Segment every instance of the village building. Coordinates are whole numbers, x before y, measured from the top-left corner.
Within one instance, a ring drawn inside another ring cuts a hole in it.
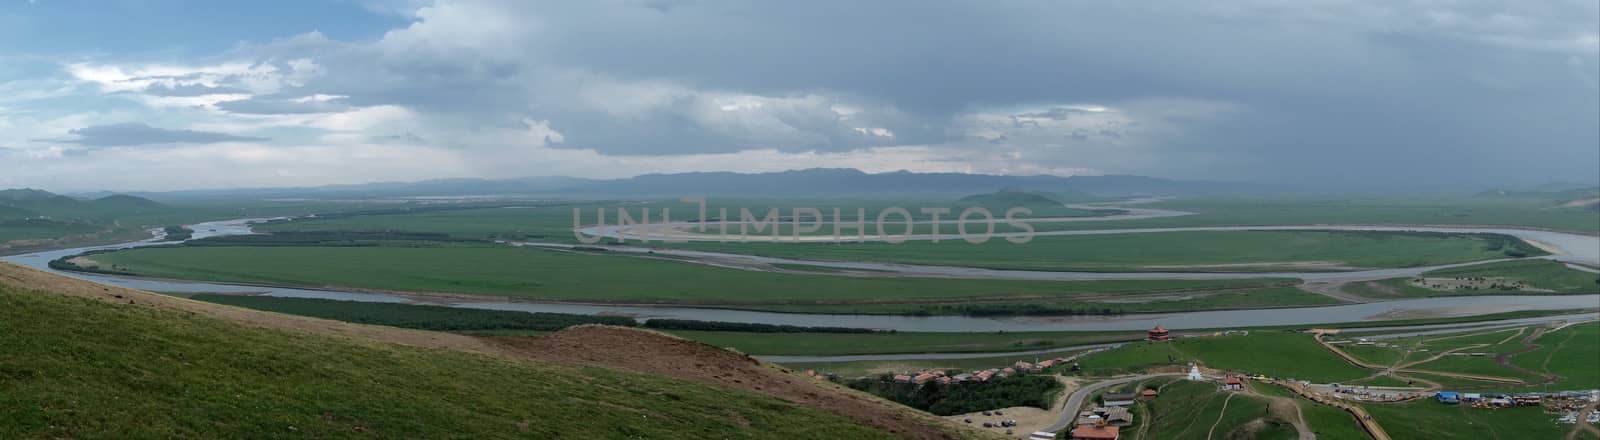
[[[895,375],[892,379],[896,382],[911,382],[913,378],[908,375]]]
[[[1436,399],[1441,403],[1452,404],[1456,404],[1460,402],[1460,393],[1451,391],[1442,391],[1436,394]]]
[[[1137,395],[1133,393],[1107,393],[1102,395],[1102,402],[1103,406],[1110,407],[1125,406],[1132,405],[1137,397]]]
[[[1231,376],[1225,379],[1225,383],[1223,389],[1230,391],[1236,391],[1243,390],[1243,382],[1239,377],[1235,376]]]
[[[1170,340],[1170,335],[1168,330],[1159,324],[1158,326],[1148,331],[1148,340],[1157,342],[1168,341]]]
[[[1072,431],[1072,438],[1075,440],[1118,440],[1120,437],[1120,428],[1116,426],[1112,426],[1080,425]]]
[[[1153,389],[1146,389],[1141,392],[1141,397],[1147,400],[1151,400],[1158,397],[1158,392]]]
[[[1092,411],[1081,411],[1076,420],[1076,425],[1095,425],[1100,423],[1104,418]]]
[[[1105,423],[1118,426],[1125,426],[1133,423],[1133,415],[1126,408],[1120,407],[1103,407],[1094,409],[1094,413],[1098,415]]]

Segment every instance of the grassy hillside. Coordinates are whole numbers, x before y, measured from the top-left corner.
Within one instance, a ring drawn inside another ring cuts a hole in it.
[[[750,392],[631,373],[529,362],[437,349],[427,349],[249,327],[189,312],[138,305],[114,304],[0,285],[0,365],[0,438],[670,438],[890,438],[886,434],[841,417]]]
[[[1309,380],[1321,383],[1341,381],[1368,376],[1368,372],[1349,364],[1317,345],[1311,335],[1295,332],[1264,330],[1253,330],[1247,335],[1195,338],[1180,338],[1164,343],[1132,343],[1117,349],[1096,353],[1082,358],[1079,362],[1085,374],[1109,374],[1138,371],[1148,368],[1173,365],[1182,367],[1195,360],[1208,367],[1237,372]]]
[[[1172,382],[1163,387],[1159,398],[1139,404],[1147,407],[1148,419],[1138,422],[1147,425],[1128,429],[1145,432],[1145,439],[1206,439],[1217,438],[1296,439],[1296,429],[1285,421],[1270,414],[1267,403],[1256,397],[1218,391],[1216,383],[1185,381]]]

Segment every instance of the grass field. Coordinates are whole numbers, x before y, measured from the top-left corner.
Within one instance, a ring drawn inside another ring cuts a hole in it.
[[[1165,343],[1136,342],[1120,348],[1089,355],[1079,361],[1085,374],[1104,375],[1138,371],[1147,368],[1168,365],[1186,365],[1192,361],[1198,361],[1208,367],[1249,374],[1256,374],[1321,382],[1334,382],[1367,376],[1371,373],[1351,365],[1317,345],[1310,335],[1285,331],[1255,330],[1246,335],[1193,338],[1177,338]]]
[[[649,209],[650,223],[661,223],[664,208],[675,222],[692,221],[699,219],[699,206],[674,200],[651,200],[646,201],[581,201],[566,203],[513,204],[481,208],[424,210],[417,212],[389,212],[366,215],[308,218],[264,224],[258,229],[268,232],[291,231],[399,231],[443,233],[459,238],[484,239],[535,240],[568,243],[576,242],[572,230],[575,224],[591,225],[599,221],[598,210],[604,210],[606,224],[618,225],[618,209],[624,209],[634,221],[642,221],[645,209]],[[778,223],[751,234],[770,234],[776,229],[780,235],[793,235],[792,207],[816,207],[824,211],[822,220],[805,217],[802,223],[817,222],[829,224],[821,230],[807,234],[832,234],[833,208],[840,208],[840,221],[854,225],[857,209],[866,209],[868,227],[872,229],[878,212],[889,206],[906,207],[914,220],[930,220],[932,215],[920,212],[919,207],[947,207],[958,213],[963,205],[947,200],[868,200],[846,199],[816,200],[809,199],[771,200],[718,199],[711,201],[707,208],[708,219],[715,221],[725,207],[731,220],[739,220],[742,209],[749,209],[755,221],[765,220],[770,208],[779,208]],[[1100,216],[1109,213],[1058,207],[1054,208],[1035,208],[1035,216],[1068,217]],[[890,222],[898,226],[904,218],[893,216]],[[574,223],[574,209],[579,209],[578,223]],[[955,214],[946,214],[940,218],[953,218]],[[899,232],[901,225],[891,230]],[[995,214],[1004,216],[1002,209]]]
[[[1488,235],[1317,231],[1203,231],[1070,236],[1040,236],[1023,245],[996,239],[978,246],[958,240],[930,241],[847,243],[687,243],[655,245],[689,249],[805,259],[888,262],[896,263],[1029,270],[1118,272],[1157,271],[1240,272],[1337,270],[1352,267],[1410,267],[1465,262],[1506,257],[1505,251],[1512,247],[1527,247],[1514,238]]]
[[[1440,296],[1501,295],[1527,294],[1532,295],[1567,294],[1589,294],[1600,293],[1600,275],[1576,270],[1554,261],[1537,259],[1489,263],[1427,272],[1416,278],[1395,278],[1362,283],[1350,283],[1343,287],[1346,291],[1374,298],[1408,298]],[[1421,279],[1453,279],[1458,277],[1463,278],[1483,277],[1504,279],[1498,284],[1506,287],[1492,289],[1492,285],[1480,288],[1430,288],[1413,281]],[[1527,287],[1521,289],[1510,286],[1517,282]]]
[[[0,390],[0,438],[625,438],[891,438],[856,422],[773,398],[735,390],[639,374],[521,362],[449,351],[420,349],[253,328],[187,313],[134,305],[115,305],[0,285]]]
[[[1560,439],[1571,426],[1557,424],[1555,420],[1557,416],[1546,414],[1538,407],[1519,407],[1496,409],[1476,409],[1466,405],[1453,405],[1441,404],[1429,398],[1403,404],[1369,404],[1363,406],[1391,437],[1398,439],[1494,439],[1510,440],[1531,439]]]
[[[1146,406],[1147,419],[1138,423],[1149,425],[1141,428],[1147,430],[1143,439],[1194,439],[1227,438],[1296,439],[1296,431],[1291,425],[1269,414],[1267,403],[1258,398],[1232,393],[1219,392],[1216,383],[1189,381],[1174,381],[1163,387],[1159,398],[1141,403]]]
[[[1548,333],[1535,340],[1542,348],[1512,357],[1509,362],[1534,371],[1542,371],[1565,377],[1564,379],[1547,387],[1551,389],[1567,390],[1572,389],[1600,389],[1600,346],[1600,321],[1576,325],[1554,332]]]
[[[1384,340],[1388,346],[1382,347],[1374,345],[1345,345],[1340,348],[1345,352],[1370,363],[1381,365],[1392,365],[1401,360],[1421,360],[1447,350],[1462,348],[1477,345],[1496,345],[1505,340],[1528,330],[1518,328],[1486,331],[1478,330],[1470,330],[1455,334],[1441,334]],[[1356,336],[1349,337],[1337,337],[1337,339],[1349,339]],[[1475,349],[1467,352],[1476,352],[1481,350]]]
[[[1051,297],[1087,294],[1232,287],[1260,284],[1263,280],[1173,281],[1163,280],[1065,282],[908,278],[864,278],[824,275],[770,273],[721,268],[655,259],[488,245],[445,245],[426,247],[191,247],[136,249],[92,256],[96,262],[147,276],[217,281],[305,286],[341,286],[402,291],[432,291],[578,301],[744,305],[818,305],[895,300],[913,300],[1021,296]]]
[[[1306,423],[1319,440],[1365,440],[1369,438],[1353,416],[1342,409],[1314,402],[1299,396],[1290,391],[1274,385],[1258,383],[1251,383],[1251,389],[1263,394],[1292,399],[1299,408]]]

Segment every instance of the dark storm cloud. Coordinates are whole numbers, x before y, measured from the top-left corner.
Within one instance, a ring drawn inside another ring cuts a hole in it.
[[[312,34],[248,50],[273,63],[308,56],[328,73],[308,80],[297,92],[348,96],[351,106],[397,104],[464,121],[503,125],[527,118],[546,121],[566,139],[553,147],[594,149],[607,154],[680,154],[762,148],[833,151],[885,145],[947,144],[968,149],[1035,147],[1028,159],[1111,171],[1179,176],[1343,181],[1438,182],[1474,180],[1486,175],[1593,179],[1600,159],[1600,99],[1597,95],[1597,6],[1593,1],[1337,2],[1307,2],[1288,8],[1270,0],[1160,4],[1085,2],[786,2],[752,3],[643,1],[539,3],[483,0],[439,4],[410,29],[396,31],[377,44],[343,43]],[[974,137],[953,122],[975,113],[994,112],[1013,125],[1038,127],[1015,117],[1071,122],[1083,113],[1063,104],[1100,104],[1144,118],[1119,127],[1070,127],[1029,137],[1010,132]],[[1237,107],[1228,118],[1123,107],[1161,99],[1197,100]],[[1087,154],[1059,146],[1097,139],[1126,142]],[[741,97],[763,98],[760,106],[738,107]],[[1161,137],[1139,135],[1155,126],[1168,131]],[[862,135],[875,127],[895,136]],[[835,111],[840,106],[859,108],[853,115]],[[455,39],[443,45],[427,36]]]
[[[76,144],[91,147],[130,146],[157,144],[199,144],[229,142],[262,141],[267,139],[254,137],[239,136],[222,133],[180,129],[164,129],[150,126],[144,123],[130,122],[126,123],[93,126],[70,130],[69,134],[77,136],[76,139],[55,140],[56,142]]]

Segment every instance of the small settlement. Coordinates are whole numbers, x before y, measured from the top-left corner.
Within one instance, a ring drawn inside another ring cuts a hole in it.
[[[955,370],[924,370],[911,373],[895,375],[892,379],[897,382],[907,382],[921,385],[930,382],[934,382],[945,385],[975,382],[986,382],[997,377],[1007,377],[1019,374],[1037,373],[1054,366],[1072,362],[1075,357],[1061,357],[1032,363],[1024,361],[1019,361],[1008,367],[1000,368],[993,368],[969,372],[956,373]]]
[[[1469,405],[1474,408],[1489,409],[1523,406],[1541,406],[1547,413],[1561,414],[1558,423],[1576,423],[1580,414],[1585,407],[1596,402],[1600,402],[1600,390],[1579,391],[1507,393],[1465,393],[1454,391],[1440,391],[1434,395],[1434,399],[1442,404],[1458,405]],[[1591,412],[1586,419],[1587,423],[1600,423],[1600,412]]]

